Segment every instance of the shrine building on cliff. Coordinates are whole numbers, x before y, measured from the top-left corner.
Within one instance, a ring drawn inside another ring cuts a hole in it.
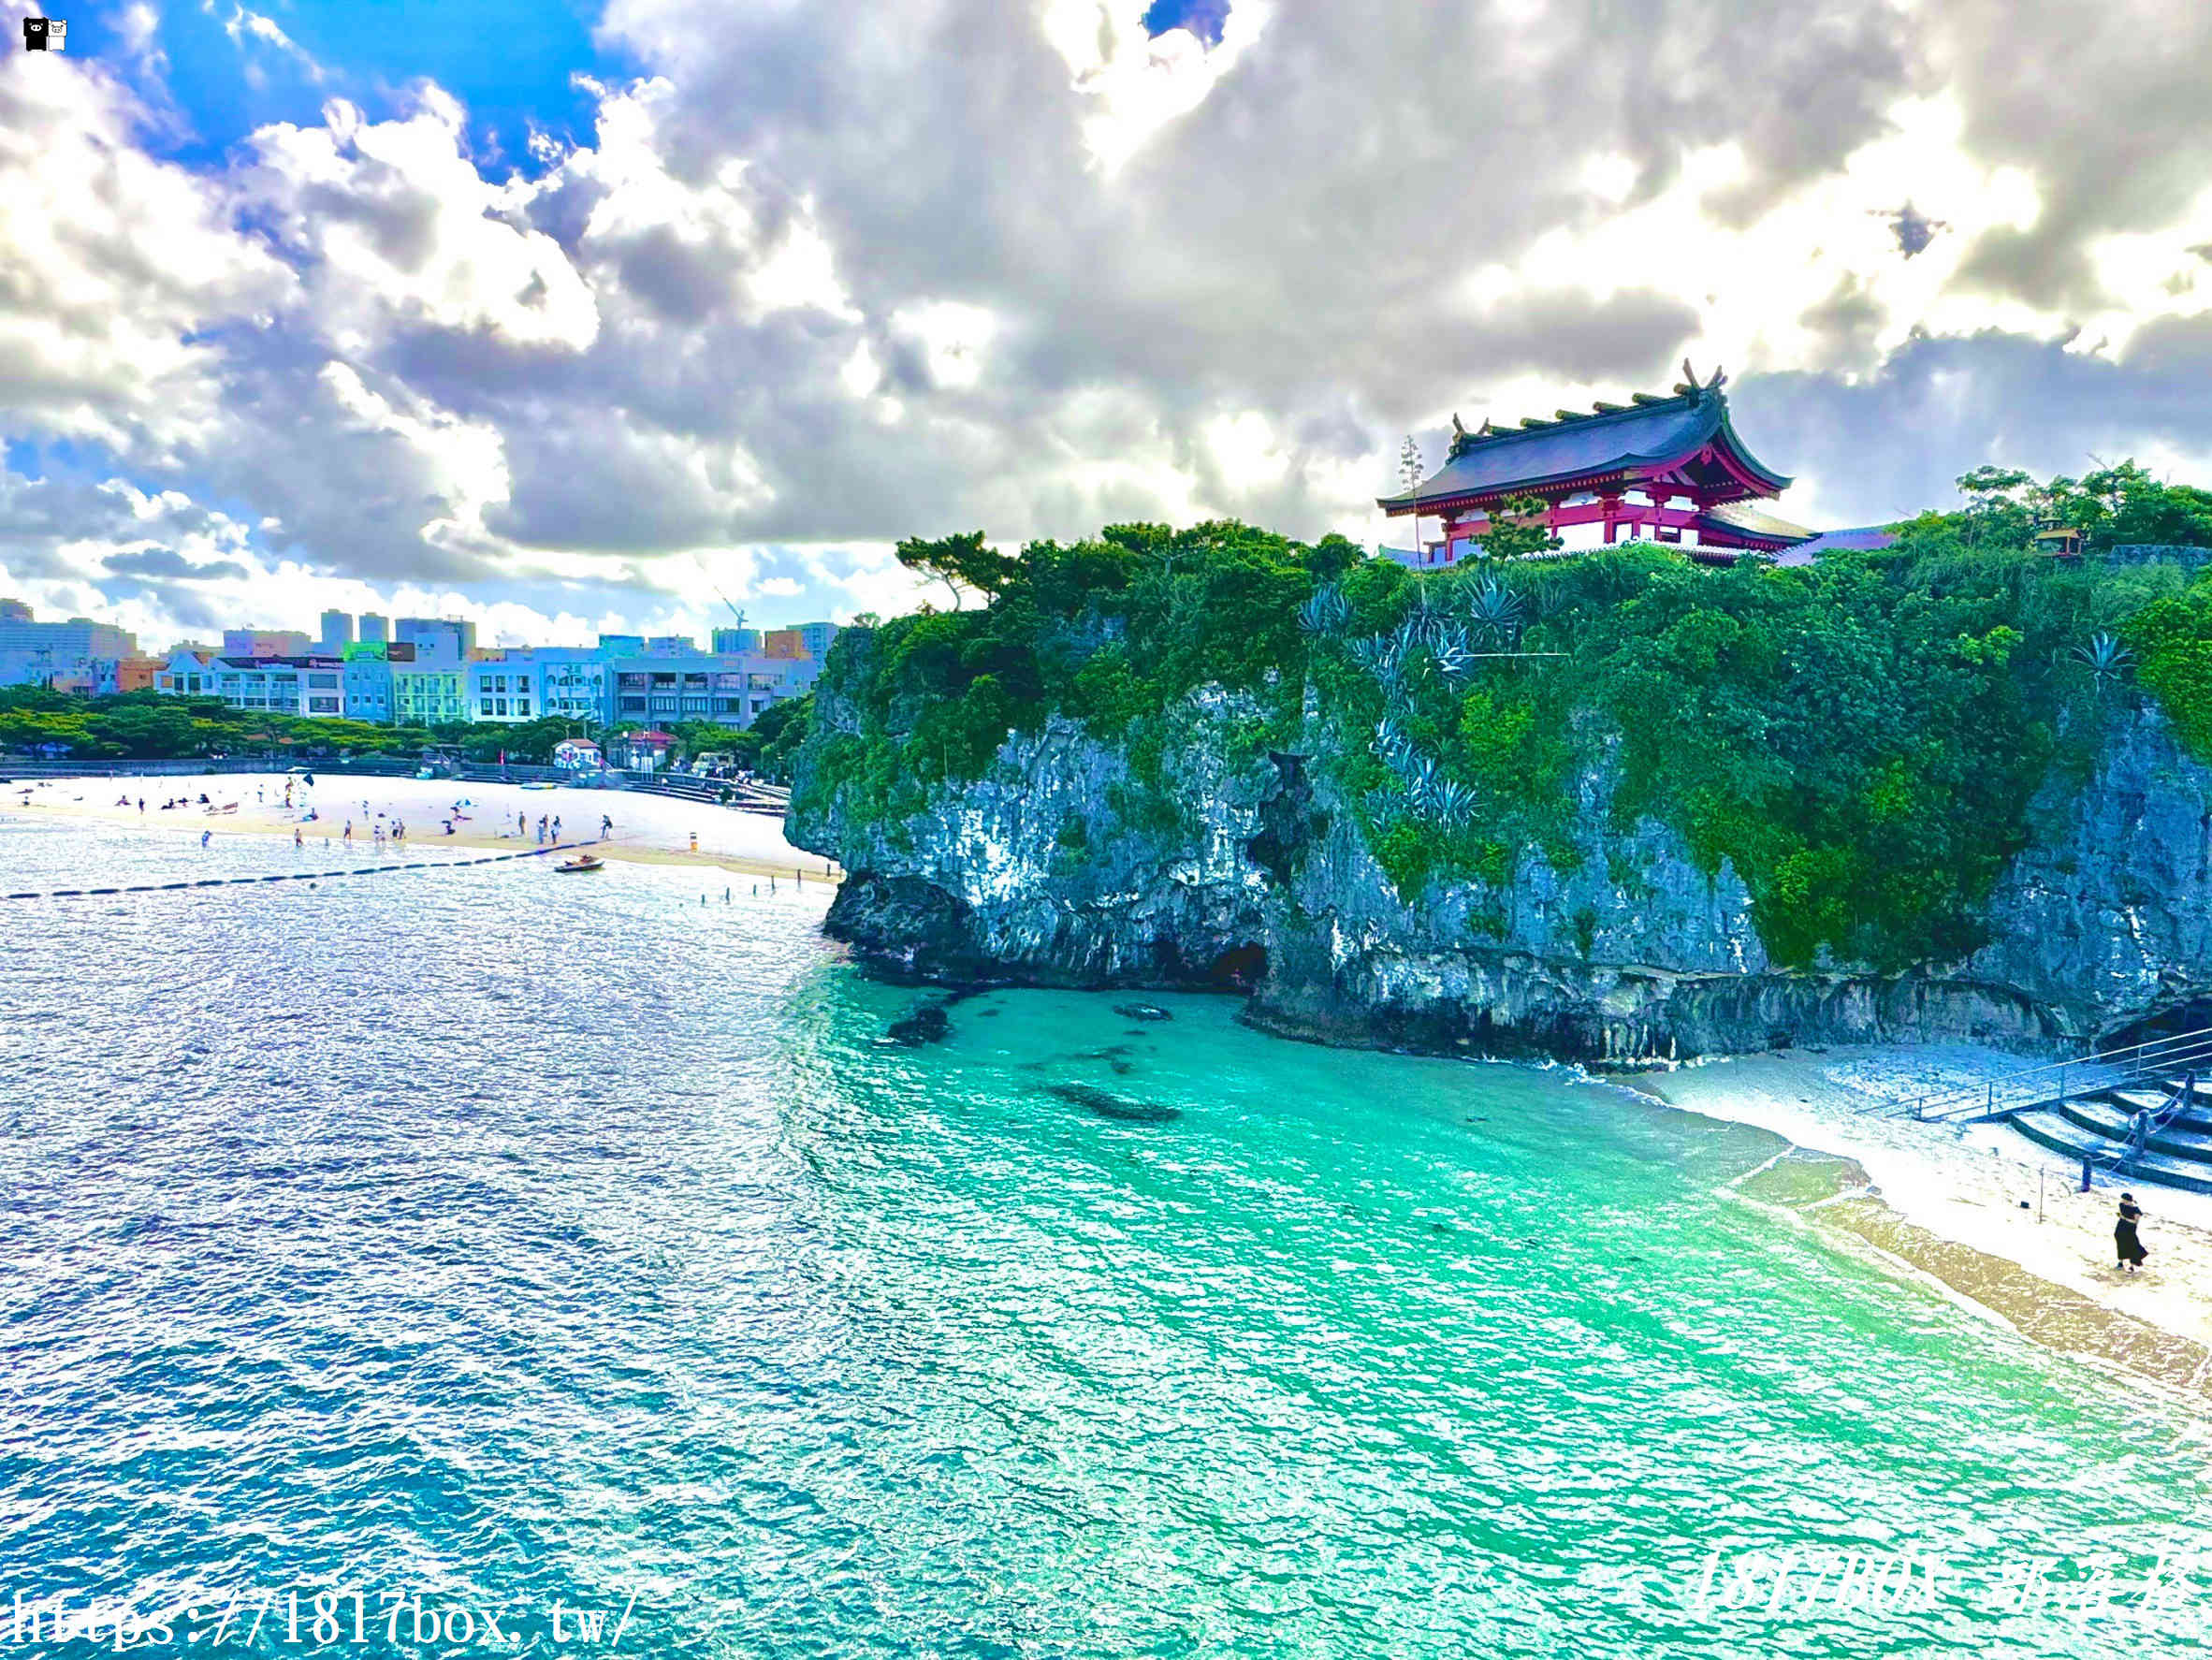
[[[1730,564],[1747,551],[1782,557],[1827,539],[1767,513],[1754,504],[1777,498],[1792,482],[1756,459],[1732,427],[1720,371],[1701,385],[1685,362],[1685,380],[1667,396],[1637,393],[1628,406],[1599,402],[1591,413],[1559,410],[1554,419],[1525,418],[1517,428],[1465,430],[1454,416],[1455,435],[1447,463],[1416,489],[1378,501],[1386,516],[1414,519],[1416,550],[1384,549],[1385,555],[1416,568],[1447,568],[1477,552],[1493,514],[1512,498],[1534,498],[1545,504],[1541,521],[1552,530],[1602,525],[1605,544],[1641,537],[1678,546],[1699,562]],[[1439,540],[1420,540],[1420,520],[1433,516],[1443,523]]]

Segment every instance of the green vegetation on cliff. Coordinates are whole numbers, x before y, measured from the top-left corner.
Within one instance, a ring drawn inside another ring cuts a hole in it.
[[[2212,579],[2192,588],[2175,567],[2059,561],[2031,550],[2035,519],[2060,487],[2103,504],[2100,541],[2117,525],[2212,545],[2212,497],[2158,485],[2133,469],[2108,469],[2100,497],[2071,482],[1971,474],[1962,512],[1923,515],[1878,553],[1830,553],[1814,566],[1709,569],[1646,543],[1554,560],[1495,561],[1418,575],[1332,536],[1310,546],[1236,524],[1110,527],[1098,540],[991,556],[976,536],[902,545],[900,556],[988,604],[899,619],[839,637],[825,674],[815,730],[799,770],[800,808],[879,824],[895,842],[899,824],[942,785],[980,778],[1010,735],[1038,730],[1055,712],[1125,752],[1135,785],[1116,804],[1125,830],[1166,836],[1178,817],[1170,771],[1187,692],[1211,684],[1244,694],[1257,713],[1234,742],[1250,756],[1280,749],[1309,756],[1403,896],[1416,899],[1432,881],[1507,883],[1531,852],[1561,866],[1580,857],[1572,834],[1588,781],[1611,783],[1618,825],[1649,816],[1679,831],[1695,856],[1714,872],[1728,862],[1751,891],[1768,949],[1798,965],[1825,956],[1888,968],[1957,958],[1979,943],[1974,910],[2004,864],[2024,844],[2030,800],[2048,779],[2083,777],[2105,722],[2137,698],[2140,685],[2168,708],[2186,742],[2212,756]],[[1114,828],[1091,823],[1063,839],[1070,857]]]

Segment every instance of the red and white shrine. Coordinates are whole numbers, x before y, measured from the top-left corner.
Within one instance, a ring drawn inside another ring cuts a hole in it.
[[[1454,416],[1455,436],[1447,463],[1416,489],[1377,502],[1388,517],[1440,517],[1444,535],[1411,553],[1388,549],[1389,556],[1419,567],[1452,566],[1477,550],[1496,512],[1514,497],[1543,502],[1542,523],[1553,530],[1602,525],[1606,544],[1643,536],[1677,546],[1702,562],[1731,563],[1746,550],[1775,555],[1814,540],[1814,531],[1761,512],[1749,503],[1777,498],[1792,480],[1757,461],[1732,428],[1720,371],[1701,385],[1685,362],[1685,380],[1667,397],[1638,393],[1628,406],[1600,402],[1590,413],[1558,410],[1555,419],[1523,419],[1518,428],[1465,430]]]

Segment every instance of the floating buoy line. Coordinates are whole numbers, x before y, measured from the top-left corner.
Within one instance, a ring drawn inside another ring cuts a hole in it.
[[[422,860],[352,866],[333,869],[77,889],[14,892],[0,896],[9,900],[113,896],[306,881],[313,881],[407,870],[457,868],[542,857],[558,852],[572,852],[580,848],[599,845],[597,841],[567,843],[507,853],[452,859]]]

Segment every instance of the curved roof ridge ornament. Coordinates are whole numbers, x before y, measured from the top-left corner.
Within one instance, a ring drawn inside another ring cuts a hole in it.
[[[1693,401],[1699,400],[1706,394],[1719,392],[1726,379],[1724,371],[1717,365],[1710,381],[1700,383],[1689,358],[1684,357],[1681,368],[1684,380],[1672,388],[1677,395],[1689,397]]]

